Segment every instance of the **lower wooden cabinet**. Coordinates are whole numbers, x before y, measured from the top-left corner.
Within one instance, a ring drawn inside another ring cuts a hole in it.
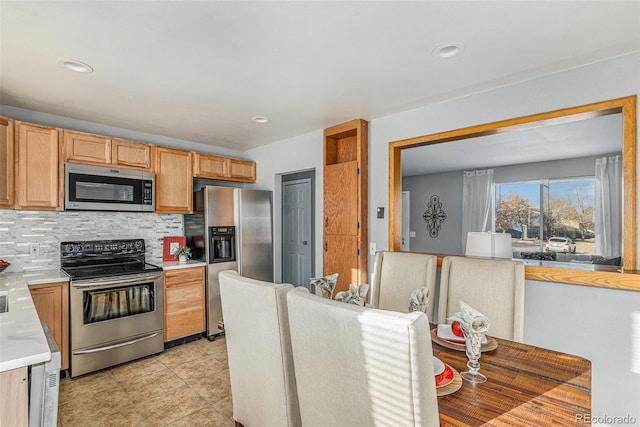
[[[205,272],[204,267],[187,268],[168,270],[164,272],[164,342],[203,332],[205,328]]]
[[[61,352],[61,371],[69,368],[69,308],[68,304],[69,298],[69,286],[68,282],[56,282],[29,286],[30,293],[40,320],[46,322]]]

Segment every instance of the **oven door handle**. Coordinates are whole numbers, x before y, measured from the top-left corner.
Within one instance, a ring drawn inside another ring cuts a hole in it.
[[[116,285],[123,285],[135,283],[142,283],[150,281],[156,280],[162,276],[159,274],[148,274],[146,275],[137,275],[128,279],[121,276],[117,278],[113,278],[106,280],[97,280],[89,282],[82,282],[72,281],[72,287],[80,289],[92,288],[109,286]]]
[[[156,332],[149,335],[143,337],[137,338],[133,340],[111,345],[95,348],[85,350],[81,350],[73,351],[73,355],[89,354],[98,352],[105,351],[121,347],[134,344],[157,336],[161,333],[160,332]]]

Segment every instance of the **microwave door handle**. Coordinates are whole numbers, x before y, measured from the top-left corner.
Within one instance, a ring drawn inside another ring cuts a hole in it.
[[[122,285],[136,283],[142,283],[158,279],[160,276],[160,274],[147,274],[149,275],[139,276],[139,275],[134,278],[126,279],[120,278],[105,280],[100,280],[84,283],[79,283],[75,282],[71,284],[74,288],[81,289],[100,287],[115,285]]]

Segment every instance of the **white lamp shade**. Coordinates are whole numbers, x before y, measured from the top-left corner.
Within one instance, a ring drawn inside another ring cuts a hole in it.
[[[512,259],[513,255],[511,240],[511,235],[506,233],[472,232],[468,232],[467,236],[465,256],[470,256]]]

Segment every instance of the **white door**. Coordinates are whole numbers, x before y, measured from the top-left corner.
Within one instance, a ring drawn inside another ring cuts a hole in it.
[[[282,214],[283,222],[282,226],[283,232],[283,282],[290,283],[296,286],[304,286],[309,288],[312,293],[316,290],[311,288],[309,283],[312,273],[312,222],[311,179],[306,178],[298,180],[283,182],[283,210]]]
[[[410,191],[402,191],[402,224],[401,228],[402,234],[401,251],[410,251]]]

